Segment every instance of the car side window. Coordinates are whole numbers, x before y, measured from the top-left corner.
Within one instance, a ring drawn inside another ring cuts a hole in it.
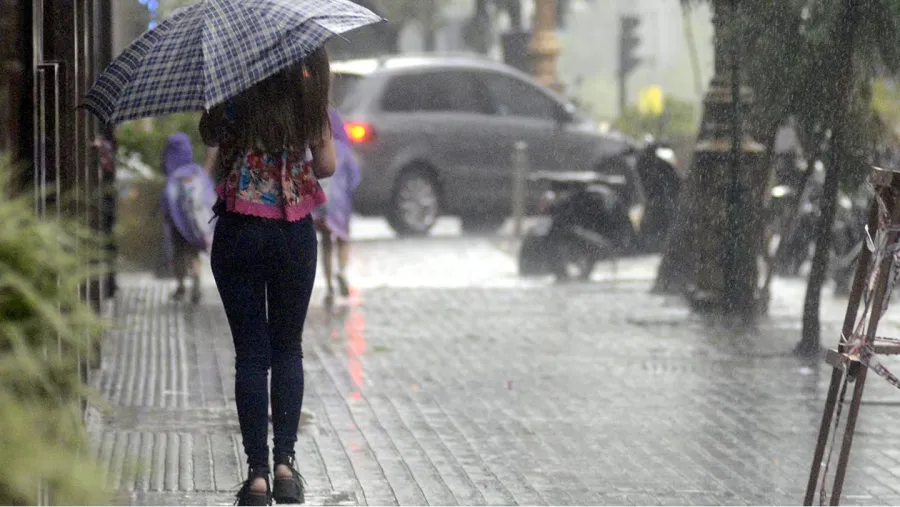
[[[490,99],[479,83],[467,72],[444,71],[396,76],[389,80],[386,90],[381,102],[381,109],[387,112],[413,112],[417,111],[440,112],[489,113]]]
[[[505,75],[493,74],[485,76],[486,83],[494,100],[498,114],[502,116],[515,116],[549,120],[555,120],[561,106],[530,83]]]

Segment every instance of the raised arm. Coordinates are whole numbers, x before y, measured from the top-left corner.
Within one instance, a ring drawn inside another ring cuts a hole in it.
[[[224,109],[220,106],[216,106],[211,109],[203,113],[199,125],[199,129],[203,143],[210,147],[217,147],[218,143],[219,131],[223,117]]]
[[[217,161],[218,153],[219,149],[215,147],[208,147],[206,151],[206,156],[204,164],[204,168],[209,176],[215,174],[215,166]]]
[[[328,130],[325,138],[314,144],[311,144],[310,149],[313,157],[312,164],[313,172],[317,178],[322,179],[332,176],[336,170],[337,160],[334,143],[330,130]]]

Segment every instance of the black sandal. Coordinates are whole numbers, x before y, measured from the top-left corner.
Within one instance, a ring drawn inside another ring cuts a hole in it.
[[[282,477],[274,476],[274,483],[273,494],[275,501],[279,504],[303,504],[305,501],[305,481],[295,468],[295,460],[293,456],[277,456],[274,460],[276,474],[279,465],[284,465],[290,468],[291,472],[291,477]]]
[[[272,490],[268,470],[256,470],[250,467],[247,478],[243,485],[236,495],[235,506],[267,506],[272,505]],[[264,493],[253,491],[251,487],[254,481],[259,478],[264,479],[266,484],[266,492]]]

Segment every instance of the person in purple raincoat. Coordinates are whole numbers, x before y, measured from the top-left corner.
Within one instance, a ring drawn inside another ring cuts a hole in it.
[[[313,212],[313,217],[321,236],[320,242],[324,272],[327,282],[326,304],[330,305],[334,300],[333,280],[337,282],[339,291],[343,297],[349,296],[349,287],[346,276],[346,269],[349,262],[350,248],[350,223],[352,212],[352,196],[360,181],[360,169],[353,156],[349,139],[345,131],[343,121],[332,107],[329,111],[337,157],[337,169],[330,179],[320,182],[324,188],[328,200]],[[333,273],[333,260],[336,244],[338,269]]]
[[[191,302],[198,303],[201,297],[199,256],[201,252],[208,251],[212,240],[212,207],[216,199],[214,184],[204,168],[194,162],[192,146],[189,137],[183,133],[177,133],[168,137],[163,156],[163,171],[167,178],[161,201],[164,218],[164,249],[177,281],[177,287],[172,296],[173,301],[181,301],[186,294],[186,278],[190,276],[192,280]]]

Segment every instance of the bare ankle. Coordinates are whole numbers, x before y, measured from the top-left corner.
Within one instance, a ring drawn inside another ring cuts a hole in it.
[[[292,473],[291,469],[288,465],[282,464],[278,464],[275,469],[275,476],[279,478],[288,478],[292,477]]]
[[[256,477],[252,482],[250,486],[250,490],[255,493],[266,493],[268,488],[267,487],[267,483],[265,479],[261,477]]]

